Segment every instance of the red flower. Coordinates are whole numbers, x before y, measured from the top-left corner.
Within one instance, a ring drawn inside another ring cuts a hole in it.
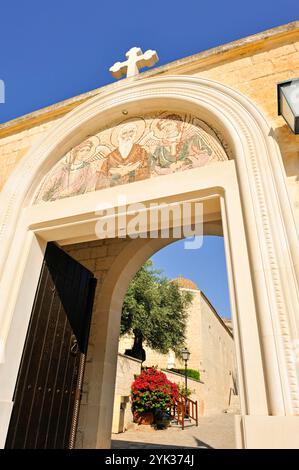
[[[156,368],[152,367],[146,369],[136,378],[131,387],[132,407],[134,413],[140,413],[152,410],[155,408],[161,408],[165,411],[173,404],[178,395],[178,389],[177,385],[169,381],[164,373],[159,371]]]

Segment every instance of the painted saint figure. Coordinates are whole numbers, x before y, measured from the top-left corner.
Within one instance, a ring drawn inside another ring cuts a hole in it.
[[[159,137],[159,141],[155,147],[151,154],[151,169],[157,175],[169,174],[175,172],[197,167],[205,165],[208,161],[211,154],[211,149],[206,145],[198,134],[190,127],[186,126],[181,116],[176,114],[170,114],[159,120],[156,124],[156,133]]]
[[[227,160],[227,155],[215,132],[206,123],[195,116],[164,111],[146,116],[135,116],[125,120],[115,126],[108,127],[89,137],[66,153],[56,164],[45,177],[35,199],[35,203],[46,201],[55,201],[63,198],[80,195],[97,190],[142,180],[152,177],[174,173],[203,166],[211,162]]]
[[[122,125],[117,136],[118,143],[118,147],[109,154],[98,173],[98,178],[96,186],[96,189],[128,183],[146,178],[150,176],[149,171],[148,158],[147,151],[140,144],[136,143],[137,125],[133,122]]]
[[[37,200],[52,201],[66,197],[79,195],[87,192],[94,191],[97,177],[96,169],[103,157],[103,155],[97,159],[91,160],[97,149],[103,146],[97,146],[100,140],[96,137],[91,137],[72,149],[62,161],[54,169],[49,179],[47,179],[41,190]]]

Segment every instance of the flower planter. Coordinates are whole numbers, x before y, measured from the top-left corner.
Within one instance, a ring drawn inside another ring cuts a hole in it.
[[[136,418],[137,420],[136,422],[141,425],[152,425],[154,421],[154,415],[152,412],[148,412],[137,416]]]
[[[170,426],[170,415],[164,411],[159,409],[156,409],[154,415],[154,422],[156,426],[157,429],[162,429],[166,428]]]
[[[173,406],[178,398],[178,389],[176,384],[169,381],[164,373],[159,371],[156,368],[153,367],[144,369],[140,375],[136,377],[131,387],[131,394],[132,410],[135,423],[151,425],[155,422],[157,425],[156,419],[160,419],[164,420],[166,411],[170,411],[171,407]]]

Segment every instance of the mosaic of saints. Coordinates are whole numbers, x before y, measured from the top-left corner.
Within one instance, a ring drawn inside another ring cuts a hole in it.
[[[152,177],[169,174],[203,166],[213,161],[226,160],[227,157],[221,143],[213,132],[205,123],[190,115],[184,116],[177,113],[163,112],[154,116],[130,118],[112,127],[105,129],[90,137],[69,151],[54,167],[46,177],[34,202],[51,201],[71,196],[75,196],[106,188],[142,180]]]
[[[138,128],[137,124],[133,122],[129,122],[120,127],[117,136],[117,142],[118,146],[108,155],[98,174],[96,189],[128,183],[150,177],[148,155],[147,150],[135,141],[138,133]]]
[[[169,174],[175,172],[198,167],[205,165],[209,160],[213,150],[204,142],[194,126],[187,124],[179,114],[169,114],[161,119],[152,121],[152,137],[147,141],[147,145],[151,147],[150,162],[151,172],[157,175]]]
[[[97,168],[101,166],[109,150],[106,146],[100,145],[98,137],[92,136],[71,150],[53,169],[46,179],[37,197],[37,201],[52,201],[66,197],[79,195],[95,190],[97,178]]]

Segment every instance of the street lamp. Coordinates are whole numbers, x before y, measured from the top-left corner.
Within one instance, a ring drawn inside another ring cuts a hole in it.
[[[188,392],[187,383],[187,363],[189,359],[190,355],[190,353],[186,347],[185,348],[181,350],[181,356],[182,358],[185,362],[185,417],[188,417],[188,413],[187,396]]]
[[[290,80],[284,81],[277,84],[278,106],[278,115],[282,115],[285,120],[291,129],[294,134],[299,134],[299,78]]]

